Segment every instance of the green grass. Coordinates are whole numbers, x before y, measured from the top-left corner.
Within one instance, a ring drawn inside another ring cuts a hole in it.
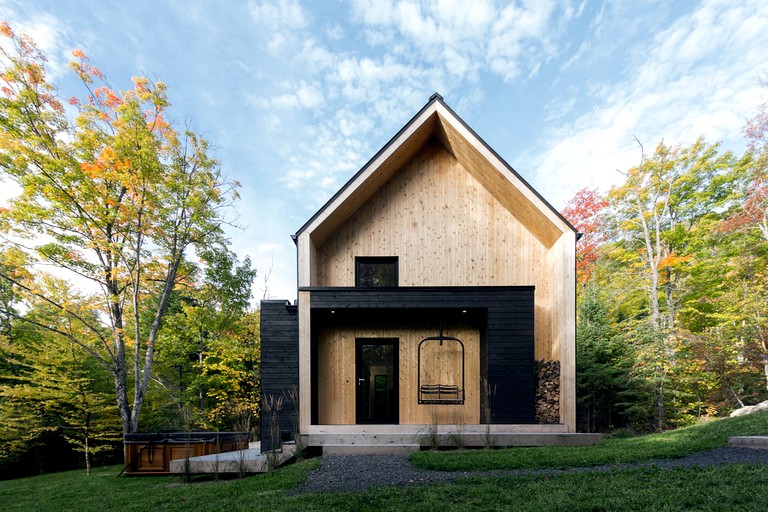
[[[179,477],[116,477],[123,466],[112,466],[95,470],[89,478],[84,471],[73,471],[0,482],[0,507],[4,512],[21,511],[124,511],[180,511],[184,510],[207,511],[272,510],[269,505],[277,499],[284,499],[286,491],[305,479],[306,473],[318,464],[316,460],[288,466],[277,471],[241,479],[215,480],[197,480],[185,485]]]
[[[352,493],[290,495],[290,490],[305,479],[308,472],[317,466],[317,460],[307,460],[266,474],[231,480],[198,480],[185,485],[178,477],[115,477],[121,466],[97,469],[89,478],[82,470],[0,482],[0,507],[4,512],[95,511],[113,510],[122,512],[143,511],[300,511],[432,510],[451,511],[470,510],[583,511],[664,510],[763,511],[768,500],[768,466],[731,465],[719,468],[683,468],[667,471],[654,468],[618,471],[611,473],[590,472],[548,476],[485,478],[462,478],[453,483],[412,487],[384,487]],[[613,439],[598,447],[527,449],[435,453],[436,460],[469,461],[477,470],[478,460],[493,467],[561,467],[675,456],[723,445],[731,435],[768,433],[768,412],[740,418],[718,421],[662,434],[628,439]],[[545,459],[535,464],[531,462],[536,453]]]
[[[86,477],[83,472],[71,472],[0,482],[0,502],[5,512],[66,511],[89,512],[112,510],[124,512],[239,511],[402,511],[439,510],[447,512],[468,510],[585,511],[664,510],[763,511],[768,500],[768,466],[732,465],[724,468],[660,470],[648,469],[609,473],[580,473],[552,477],[536,476],[517,478],[460,479],[452,484],[410,487],[384,487],[366,491],[340,494],[323,494],[309,493],[292,496],[287,493],[317,462],[305,461],[268,474],[234,480],[210,481],[182,484],[178,478],[164,477],[116,478],[118,466],[98,470],[92,477]]]
[[[423,469],[454,471],[501,469],[528,469],[584,467],[606,464],[637,462],[650,459],[677,458],[693,453],[726,445],[730,436],[768,434],[768,411],[735,418],[721,419],[662,433],[622,439],[611,438],[596,446],[574,447],[552,447],[512,448],[496,450],[456,451],[427,451],[414,453],[410,460],[414,465]]]

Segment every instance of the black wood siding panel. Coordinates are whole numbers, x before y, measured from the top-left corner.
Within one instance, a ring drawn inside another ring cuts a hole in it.
[[[262,400],[260,425],[262,450],[271,449],[271,441],[269,433],[269,416],[264,410],[265,396],[282,396],[293,388],[298,389],[298,319],[297,308],[284,301],[261,301],[261,386]],[[295,413],[292,402],[285,398],[282,411],[278,415],[280,431],[294,431],[293,417]]]

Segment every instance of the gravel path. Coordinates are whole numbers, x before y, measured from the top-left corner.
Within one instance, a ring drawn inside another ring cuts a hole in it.
[[[701,467],[726,465],[734,462],[750,464],[768,464],[768,450],[731,447],[723,447],[675,459],[662,459],[638,463],[598,466],[585,468],[526,470],[463,471],[453,472],[419,470],[411,465],[405,455],[337,456],[322,456],[319,468],[309,472],[307,481],[292,490],[292,494],[307,492],[336,492],[356,491],[378,486],[408,486],[452,481],[457,478],[466,477],[490,477],[536,475],[551,475],[592,471],[608,472],[618,470],[654,467],[665,469],[696,466]]]

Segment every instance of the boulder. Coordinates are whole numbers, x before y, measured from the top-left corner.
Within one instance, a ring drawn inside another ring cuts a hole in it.
[[[730,415],[730,417],[735,417],[742,416],[756,412],[768,410],[768,400],[765,401],[752,406],[745,406],[741,408],[734,410]]]

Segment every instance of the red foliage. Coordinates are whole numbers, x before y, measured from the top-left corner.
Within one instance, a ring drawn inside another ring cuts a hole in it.
[[[566,206],[560,213],[583,235],[577,245],[577,278],[580,283],[588,281],[591,275],[593,266],[598,257],[599,248],[606,242],[607,238],[605,211],[609,204],[606,198],[599,194],[596,188],[592,189],[583,188],[576,193],[573,198],[569,200]]]
[[[746,191],[744,205],[742,209],[723,223],[722,229],[726,231],[736,231],[756,227],[762,231],[764,237],[768,240],[768,103],[763,103],[754,117],[748,121],[744,129],[744,133],[748,140],[750,149],[755,152],[755,159],[753,165],[752,180]]]

